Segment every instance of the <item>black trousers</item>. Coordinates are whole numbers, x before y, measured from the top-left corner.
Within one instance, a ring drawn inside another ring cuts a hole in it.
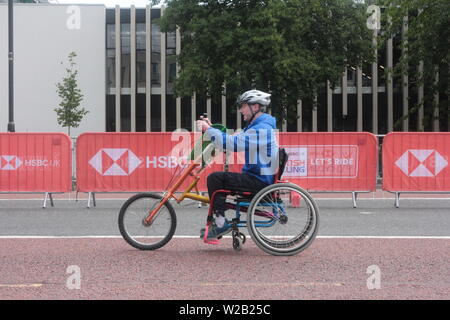
[[[212,195],[214,191],[222,189],[229,190],[249,191],[250,192],[255,193],[267,186],[268,185],[261,181],[257,178],[251,175],[243,173],[231,172],[214,172],[207,177],[207,183],[208,191],[210,199],[212,199]],[[227,209],[225,204],[226,200],[226,194],[219,193],[214,197],[214,202],[209,205],[213,205],[213,209],[216,214],[224,215],[224,213]]]

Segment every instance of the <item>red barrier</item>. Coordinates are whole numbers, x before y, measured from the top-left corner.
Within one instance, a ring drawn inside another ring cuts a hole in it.
[[[353,132],[333,133],[322,132],[300,133],[279,133],[279,144],[286,149],[289,159],[283,175],[283,180],[287,180],[311,191],[374,191],[376,187],[376,176],[378,148],[377,139],[373,134],[364,132],[360,133]]]
[[[175,172],[180,172],[178,161],[183,151],[190,150],[199,137],[189,133],[178,134],[152,132],[154,133],[86,133],[79,136],[77,143],[77,190],[83,192],[153,191],[166,190],[171,179]],[[279,133],[280,145],[286,148],[290,157],[283,178],[311,190],[320,191],[375,191],[377,160],[377,140],[372,134],[366,133]],[[223,158],[220,154],[211,165],[203,172],[198,185],[200,191],[206,191],[206,178],[209,173],[224,170]],[[229,171],[241,172],[242,167],[243,153],[235,153],[230,160]],[[187,186],[187,182],[180,187],[180,191]]]
[[[77,142],[77,190],[83,192],[110,192],[143,191],[161,191],[166,190],[174,174],[181,171],[179,159],[189,153],[195,142],[201,136],[186,132],[179,133],[157,132],[149,133],[84,133],[79,136]],[[205,178],[210,172],[223,170],[223,165],[214,164],[201,174],[202,178],[198,184],[199,191],[207,191]],[[189,182],[187,181],[179,189],[186,188]]]
[[[66,134],[60,133],[0,133],[0,192],[67,192],[71,190],[71,170],[72,166],[71,153],[71,140]]]
[[[304,133],[294,132],[279,133],[278,139],[280,147],[286,148],[289,158],[282,179],[295,183],[304,188],[311,191],[374,191],[376,187],[376,181],[378,150],[377,138],[373,134],[364,132],[360,133],[347,132],[343,133],[313,132]],[[242,165],[232,164],[229,171],[241,171]]]
[[[390,133],[384,137],[382,150],[383,172],[383,189],[390,192],[411,191],[441,192],[450,191],[450,133],[446,132],[433,133],[429,132],[412,133],[408,132],[397,132]]]

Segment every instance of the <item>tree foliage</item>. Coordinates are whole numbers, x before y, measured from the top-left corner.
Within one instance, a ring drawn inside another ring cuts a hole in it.
[[[419,106],[424,105],[424,125],[428,125],[434,120],[435,108],[440,108],[440,118],[449,119],[450,114],[448,97],[450,93],[449,75],[450,47],[450,0],[383,0],[378,3],[386,8],[382,17],[386,26],[386,32],[381,35],[382,41],[400,34],[404,23],[407,22],[407,31],[402,42],[404,53],[392,73],[398,76],[404,74],[409,75],[411,84],[416,87],[423,84],[425,94],[423,102],[417,104],[410,109],[410,113],[416,112]],[[423,73],[418,73],[418,66],[423,62]],[[439,104],[436,104],[435,95],[440,93]],[[403,20],[407,16],[407,21]]]
[[[178,58],[180,73],[175,85],[176,95],[181,96],[190,96],[194,91],[199,95],[215,97],[225,94],[230,97],[235,97],[242,92],[252,88],[271,92],[274,107],[279,115],[286,117],[286,111],[295,112],[297,100],[312,101],[317,92],[325,87],[326,81],[330,80],[333,85],[339,85],[345,65],[359,66],[363,61],[371,62],[374,57],[371,42],[372,32],[366,26],[367,15],[366,5],[350,0],[206,0],[168,0],[165,12],[159,23],[163,32],[175,31],[178,26],[181,33],[181,53]]]
[[[85,108],[81,108],[80,105],[83,99],[81,91],[78,87],[77,79],[76,79],[78,72],[75,68],[76,64],[74,60],[76,56],[76,52],[71,52],[68,57],[69,62],[69,66],[66,70],[66,75],[61,82],[56,84],[58,96],[60,97],[61,101],[58,107],[54,109],[57,114],[57,123],[63,127],[67,127],[69,136],[70,136],[70,129],[78,127],[84,116],[89,112]]]

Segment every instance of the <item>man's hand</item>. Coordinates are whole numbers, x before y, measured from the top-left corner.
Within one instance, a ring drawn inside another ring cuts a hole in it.
[[[206,117],[202,116],[200,116],[200,120],[206,121],[209,126],[212,126],[212,124],[210,120]]]
[[[197,120],[196,123],[198,130],[202,130],[200,131],[204,132],[212,125],[209,119],[202,116],[200,116],[200,120]]]

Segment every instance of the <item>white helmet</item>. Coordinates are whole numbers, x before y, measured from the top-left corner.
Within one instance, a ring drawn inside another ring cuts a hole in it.
[[[249,90],[238,97],[237,103],[240,107],[243,103],[252,104],[258,104],[262,106],[262,107],[266,107],[270,104],[271,100],[270,101],[271,94],[266,93],[258,90]]]

